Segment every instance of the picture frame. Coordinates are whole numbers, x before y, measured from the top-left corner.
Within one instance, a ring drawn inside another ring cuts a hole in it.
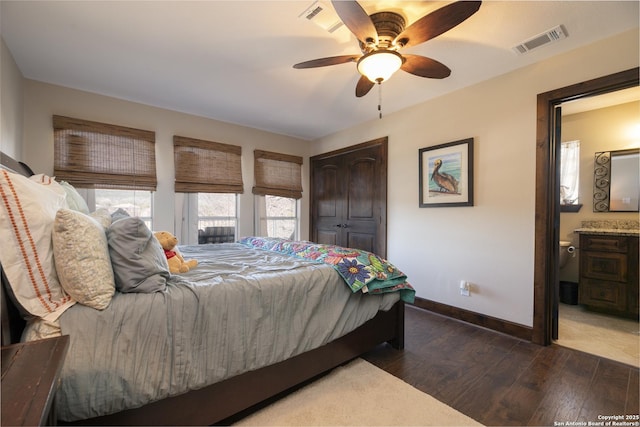
[[[419,207],[423,208],[430,207],[448,207],[473,206],[473,154],[474,138],[465,139],[419,149]]]

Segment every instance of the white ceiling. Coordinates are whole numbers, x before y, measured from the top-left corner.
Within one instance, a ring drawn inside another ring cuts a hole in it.
[[[295,63],[322,57],[359,53],[357,41],[344,25],[331,34],[299,15],[314,1],[15,1],[1,0],[0,32],[24,77],[32,79],[310,140],[377,118],[378,91],[375,87],[366,97],[356,98],[353,92],[359,76],[353,63],[320,68],[297,70],[291,67]],[[451,76],[443,80],[426,79],[399,72],[382,85],[382,114],[387,114],[639,26],[639,1],[484,1],[479,11],[466,21],[443,35],[402,52],[424,55],[441,61],[452,69]],[[409,23],[449,2],[384,1],[360,1],[368,14],[382,10],[401,11]],[[558,25],[564,25],[568,38],[544,46],[525,55],[516,55],[512,47]]]
[[[568,115],[618,105],[638,101],[640,101],[640,86],[628,88],[595,96],[591,96],[562,103],[562,115]]]

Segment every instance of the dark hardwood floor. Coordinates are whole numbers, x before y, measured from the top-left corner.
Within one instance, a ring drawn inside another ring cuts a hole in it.
[[[615,422],[631,422],[617,425],[638,425],[639,401],[639,369],[627,365],[556,345],[544,347],[406,305],[405,350],[399,351],[383,344],[367,354],[363,358],[485,425],[492,426],[515,425],[586,425],[601,422],[606,426],[603,416],[623,416]]]

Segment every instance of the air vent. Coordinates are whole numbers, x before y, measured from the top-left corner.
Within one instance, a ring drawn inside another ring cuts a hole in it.
[[[552,42],[558,41],[567,37],[567,33],[562,26],[558,26],[547,31],[517,45],[513,49],[516,53],[520,54],[524,54]]]
[[[319,0],[314,2],[299,15],[299,18],[307,19],[330,33],[332,33],[343,25],[342,22],[331,5],[327,1]]]

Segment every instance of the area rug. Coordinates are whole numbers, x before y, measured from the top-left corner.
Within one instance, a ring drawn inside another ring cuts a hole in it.
[[[337,368],[327,375],[255,413],[244,418],[234,425],[245,426],[477,426],[481,424],[362,359],[356,359],[347,365]]]

